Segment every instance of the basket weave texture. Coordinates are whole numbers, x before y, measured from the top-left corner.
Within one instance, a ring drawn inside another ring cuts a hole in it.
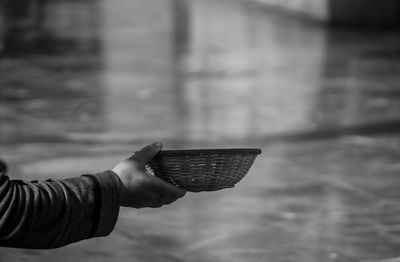
[[[148,171],[167,182],[191,192],[210,191],[214,191],[226,188],[231,188],[243,178],[247,174],[253,163],[257,155],[261,153],[261,149],[202,149],[180,150],[165,150],[160,152],[147,166]]]

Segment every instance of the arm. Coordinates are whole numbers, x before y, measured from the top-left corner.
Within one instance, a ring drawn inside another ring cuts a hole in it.
[[[108,235],[113,229],[117,219],[120,206],[140,208],[145,207],[159,207],[172,202],[185,195],[186,191],[169,184],[156,177],[149,175],[145,170],[145,166],[161,149],[162,145],[158,142],[145,147],[129,158],[117,164],[112,170],[93,175],[85,175],[78,177],[61,180],[49,180],[42,182],[26,182],[18,180],[10,180],[0,169],[0,246],[43,249],[59,247],[88,238]]]
[[[55,248],[92,237],[108,235],[112,230],[116,222],[119,210],[119,183],[118,177],[111,170],[97,175],[88,175],[62,180],[50,180],[42,182],[33,182],[29,183],[17,180],[11,180],[4,174],[0,174],[0,246],[27,248]]]

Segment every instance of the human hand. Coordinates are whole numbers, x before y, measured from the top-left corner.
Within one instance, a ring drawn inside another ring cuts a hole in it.
[[[145,165],[162,149],[162,144],[158,142],[145,147],[126,160],[122,161],[115,166],[112,170],[118,175],[122,182],[122,185],[120,189],[120,206],[139,208],[146,207],[160,207],[163,205],[169,204],[184,196],[186,191],[168,183],[146,172]]]

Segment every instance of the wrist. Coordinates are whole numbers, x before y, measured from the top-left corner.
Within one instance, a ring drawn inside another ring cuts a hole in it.
[[[109,171],[111,172],[115,175],[117,182],[117,186],[119,197],[119,205],[121,206],[124,202],[126,197],[124,192],[125,190],[125,185],[123,179],[120,174],[113,170]]]

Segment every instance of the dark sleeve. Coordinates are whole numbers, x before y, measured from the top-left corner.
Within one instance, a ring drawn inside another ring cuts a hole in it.
[[[102,173],[93,175],[85,175],[78,177],[61,180],[49,180],[41,182],[26,182],[18,180],[11,180],[4,174],[0,173],[0,246],[9,247],[44,249],[59,247],[88,238],[108,235],[114,228],[119,213],[119,179],[116,174],[111,171],[107,171]]]

